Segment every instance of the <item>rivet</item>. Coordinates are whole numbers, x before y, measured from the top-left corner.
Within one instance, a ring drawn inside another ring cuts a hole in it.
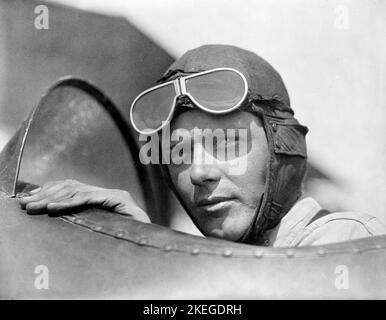
[[[95,231],[101,231],[103,227],[98,225],[94,226],[91,228]]]
[[[142,246],[147,245],[148,244],[148,240],[145,238],[141,238],[140,240],[139,238],[138,244]]]
[[[279,142],[277,140],[275,143],[276,148],[279,149],[281,148],[281,146]]]
[[[264,242],[265,246],[269,246],[270,242],[269,239],[266,239]]]
[[[277,130],[277,124],[274,122],[272,122],[272,128],[275,133]]]
[[[294,255],[295,254],[293,250],[287,250],[286,253],[287,257],[292,258]]]
[[[122,238],[124,236],[124,232],[123,231],[119,231],[115,233],[115,236],[119,238]]]
[[[228,249],[223,252],[223,256],[228,257],[232,256],[233,254],[234,253],[230,250]]]
[[[173,248],[173,246],[169,244],[167,245],[165,245],[164,248],[165,251],[171,251]]]
[[[198,255],[200,253],[200,249],[198,248],[194,248],[191,252],[192,255]]]
[[[317,251],[317,254],[323,256],[321,255],[325,255],[325,250],[323,248],[319,248]]]
[[[262,258],[264,254],[262,250],[256,250],[255,253],[255,257],[258,258]]]
[[[74,221],[74,223],[79,224],[83,223],[84,221],[84,219],[80,218],[76,218]]]

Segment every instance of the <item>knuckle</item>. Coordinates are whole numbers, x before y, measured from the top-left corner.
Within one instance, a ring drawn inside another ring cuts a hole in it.
[[[91,191],[87,190],[89,191],[84,191],[80,193],[81,197],[84,198],[91,198],[94,194],[95,196],[95,192],[93,191]]]
[[[44,183],[42,187],[43,189],[47,189],[48,188],[55,183],[54,181],[51,181]]]
[[[41,208],[42,208],[42,204],[41,203],[33,202],[32,203],[28,203],[26,206],[26,210],[29,211],[37,210]]]
[[[68,182],[65,182],[60,190],[61,193],[66,194],[73,194],[79,192],[79,186],[76,184]]]
[[[79,192],[75,194],[71,199],[72,201],[76,201],[83,200],[85,197],[83,193],[79,193]]]
[[[76,180],[72,179],[65,179],[64,181],[63,179],[63,184],[66,186],[75,186],[80,184],[81,183]]]
[[[78,184],[77,187],[77,191],[81,193],[84,193],[89,191],[93,191],[93,187],[89,185],[83,184]]]
[[[62,189],[61,190],[62,193],[65,194],[72,192],[74,189],[74,187],[69,185],[64,185]]]

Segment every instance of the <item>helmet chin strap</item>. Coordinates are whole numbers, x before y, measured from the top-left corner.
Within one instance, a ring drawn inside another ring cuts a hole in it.
[[[253,233],[256,222],[262,207],[263,202],[265,194],[263,193],[260,198],[259,206],[258,206],[256,210],[252,221],[250,225],[246,231],[244,233],[236,242],[243,243],[245,243],[247,239],[251,238],[250,237]]]
[[[249,227],[240,238],[240,239],[235,242],[245,243],[249,243],[257,245],[260,243],[255,243],[254,239],[258,238],[258,235],[254,235],[254,232],[256,232],[257,227],[256,225],[259,218],[263,213],[264,210],[267,203],[267,199],[266,199],[270,192],[270,179],[269,179],[271,172],[271,165],[270,167],[271,160],[268,160],[267,167],[265,187],[265,192],[261,195],[259,205],[256,210],[252,221]],[[263,125],[267,141],[269,152],[269,158],[272,159],[272,144],[270,136],[269,138],[269,133],[267,129],[267,121],[263,112],[253,111],[250,109],[251,104],[249,104],[245,110],[261,118]]]

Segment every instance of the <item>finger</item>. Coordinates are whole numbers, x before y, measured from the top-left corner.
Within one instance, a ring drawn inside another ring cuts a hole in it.
[[[43,188],[41,187],[39,187],[34,189],[28,192],[31,194],[34,194],[38,192]]]
[[[58,184],[56,181],[54,182],[47,183],[42,186],[32,190],[29,193],[29,195],[24,196],[20,199],[33,199],[37,197],[37,195],[40,195],[45,193],[53,186]]]
[[[61,180],[54,180],[56,181],[51,181],[44,183],[41,187],[42,190],[45,190],[51,187],[51,186],[64,182]]]
[[[21,198],[20,197],[20,202],[23,206],[30,202],[36,202],[42,200],[46,198],[50,198],[55,194],[61,191],[62,189],[69,188],[67,183],[63,181],[55,181],[42,187],[40,190],[33,194],[29,196],[25,196]],[[74,186],[71,188],[75,188]]]
[[[116,210],[115,208],[116,212],[120,214],[125,215],[137,221],[140,221],[145,223],[149,223],[151,222],[149,217],[142,209],[137,206],[129,207],[131,208],[117,206]]]
[[[47,208],[47,204],[54,201],[59,201],[62,199],[67,199],[72,197],[72,196],[77,192],[69,189],[63,188],[58,191],[54,193],[54,192],[49,193],[51,194],[42,193],[41,195],[34,197],[36,198],[29,197],[29,199],[25,199],[21,200],[22,207],[24,205],[28,213],[33,214],[34,214],[45,211]]]
[[[74,194],[75,193],[65,189],[62,189],[61,191],[51,196],[47,197],[44,198],[40,200],[27,203],[25,207],[26,209],[29,214],[34,214],[46,211],[49,211],[48,204],[53,203],[60,202],[71,198]]]
[[[32,214],[40,213],[45,211],[47,203],[47,200],[39,200],[41,201],[31,202],[27,203],[25,206],[27,213]]]
[[[50,211],[50,208],[55,208],[55,204],[54,206],[46,207],[50,203],[55,203],[63,201],[71,198],[78,195],[83,193],[77,189],[83,190],[86,186],[81,184],[77,185],[76,184],[71,186],[66,185],[63,183],[59,183],[61,184],[52,185],[49,189],[44,192],[42,191],[40,195],[32,196],[27,198],[22,201],[27,204],[25,206],[29,213],[36,213],[44,211]]]
[[[63,188],[58,191],[57,192],[50,195],[45,198],[47,201],[47,203],[54,202],[58,202],[67,199],[72,198],[77,192],[76,190],[72,190],[67,188]]]
[[[51,212],[56,211],[65,210],[85,205],[96,204],[102,204],[106,199],[104,193],[99,191],[101,189],[97,187],[89,186],[86,185],[79,188],[84,191],[78,191],[70,198],[65,199],[57,201],[50,201],[47,205],[46,209]]]
[[[67,180],[62,180],[52,181],[45,183],[42,187],[42,191],[50,192],[50,190],[57,190],[57,188],[64,187],[72,187],[80,185],[84,185],[83,184],[75,180],[69,179],[65,179]]]
[[[50,197],[51,194],[55,193],[56,190],[55,189],[47,192],[47,190],[43,190],[39,191],[32,195],[28,196],[24,196],[19,199],[20,203],[22,206],[26,206],[29,203],[36,202],[44,199]],[[60,190],[60,188],[55,188],[58,189]]]
[[[73,208],[79,207],[83,205],[86,205],[88,201],[83,197],[78,197],[74,196],[74,197],[55,202],[49,202],[46,207],[47,211],[52,212],[67,210]]]

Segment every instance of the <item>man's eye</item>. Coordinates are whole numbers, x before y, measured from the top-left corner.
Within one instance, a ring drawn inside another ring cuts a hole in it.
[[[230,146],[228,145],[233,145],[238,143],[238,139],[227,139],[226,142],[227,145]]]
[[[225,136],[225,138],[220,140],[217,145],[214,145],[214,151],[216,158],[226,160],[231,160],[238,156],[242,153],[240,149],[241,147],[240,143],[241,143],[239,135],[235,134],[237,135],[229,135]]]
[[[237,136],[226,136],[224,140],[219,141],[218,146],[224,147],[228,147],[233,145],[237,145],[239,141],[239,137]]]
[[[170,153],[172,153],[176,155],[181,156],[185,154],[183,153],[188,153],[187,151],[189,150],[189,146],[180,144],[176,144],[176,145],[171,146],[170,151]]]
[[[176,165],[187,164],[191,163],[192,150],[191,149],[192,146],[190,146],[186,144],[179,143],[172,147],[171,150],[170,155],[172,164]]]

